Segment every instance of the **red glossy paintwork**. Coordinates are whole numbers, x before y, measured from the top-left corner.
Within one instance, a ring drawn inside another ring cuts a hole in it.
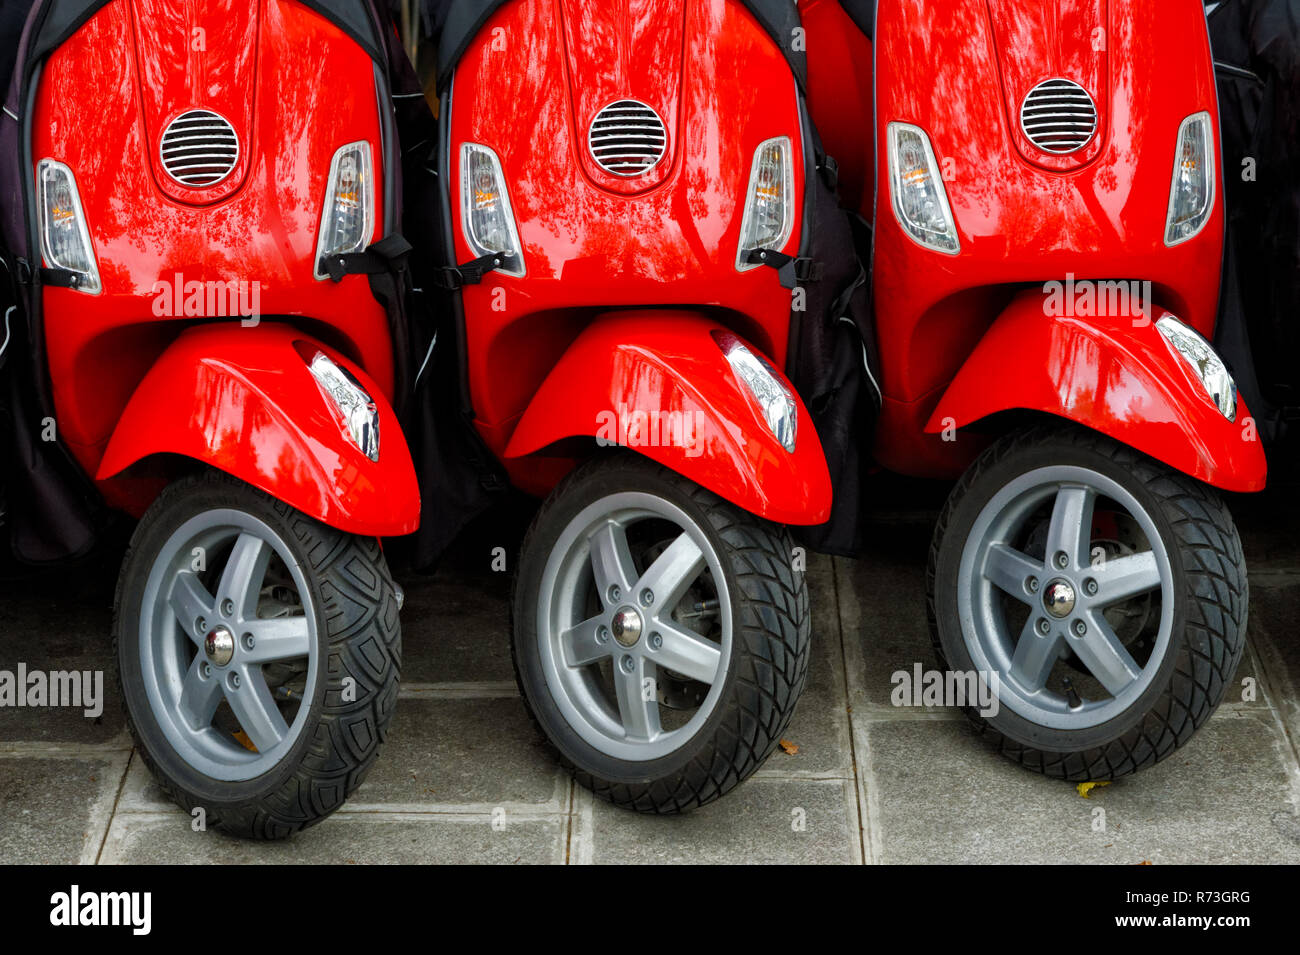
[[[878,191],[858,182],[859,210],[875,223],[872,275],[885,407],[875,435],[874,454],[887,468],[921,476],[956,476],[983,444],[972,434],[950,443],[924,431],[942,395],[982,341],[1006,339],[993,326],[1019,289],[1065,278],[1151,281],[1154,299],[1210,338],[1217,306],[1223,227],[1222,201],[1197,237],[1170,249],[1163,240],[1178,128],[1188,115],[1207,109],[1217,124],[1216,96],[1203,7],[1197,0],[1066,0],[1050,4],[1022,0],[880,0],[874,46],[876,113],[849,114],[826,94],[811,100],[814,118],[825,138],[864,155],[866,136],[873,136]],[[889,204],[886,129],[895,120],[925,128],[940,163],[961,242],[961,253],[950,257],[921,247],[902,231]],[[1058,158],[1036,150],[1019,129],[1018,104],[1036,83],[1060,75],[1087,87],[1099,106],[1099,132],[1091,144],[1072,156]],[[981,370],[1007,408],[1032,407],[1042,396],[1027,386],[1018,398],[1017,384],[1086,369],[1045,348],[988,353]],[[814,68],[830,74],[871,44],[846,44],[833,33],[844,26],[819,0],[803,0],[809,47],[833,59]],[[1222,486],[1258,484],[1254,454],[1243,458],[1235,447],[1214,450],[1212,460],[1234,462],[1248,471],[1229,477],[1221,466],[1208,470]],[[963,421],[975,421],[974,408],[1001,411],[986,400],[958,409],[955,395],[944,405]],[[1168,456],[1199,460],[1206,438],[1184,432],[1187,455]],[[1085,423],[1105,432],[1116,420],[1103,414]],[[1059,379],[1056,391],[1070,394],[1080,383]],[[1118,354],[1141,354],[1143,346],[1135,340]],[[1034,336],[1045,347],[1056,339]]]
[[[525,277],[491,274],[481,285],[465,287],[469,387],[479,430],[498,456],[522,447],[510,439],[527,408],[529,421],[567,403],[576,433],[591,434],[597,414],[626,390],[604,378],[619,367],[582,349],[587,365],[565,356],[583,331],[604,309],[704,306],[715,323],[730,326],[782,368],[786,357],[791,299],[772,269],[735,270],[744,198],[755,148],[767,138],[790,136],[795,154],[795,224],[784,251],[797,250],[803,178],[796,84],[778,49],[739,3],[716,0],[516,0],[495,12],[456,70],[451,115],[451,177],[453,196],[459,197],[459,149],[467,141],[491,146],[502,162],[524,250]],[[655,108],[668,127],[668,155],[646,175],[626,180],[601,172],[587,155],[586,132],[595,111],[619,98],[635,98]],[[642,322],[620,322],[627,337],[618,347],[646,350],[649,339],[678,357],[699,346],[693,333],[678,341],[656,328],[668,313],[646,312]],[[546,491],[571,462],[510,463],[512,474],[528,490]],[[681,400],[683,384],[665,374],[660,390],[643,386],[632,391],[646,412],[666,408]],[[751,497],[744,455],[712,463],[715,474],[731,471],[730,484],[713,482],[720,494]],[[754,449],[766,447],[767,431],[747,413],[727,426],[747,429]],[[459,260],[472,259],[456,201],[454,229]],[[813,501],[806,512],[786,518],[806,523],[826,508]],[[553,370],[559,363],[570,377],[565,393]],[[731,384],[697,385],[702,395]],[[802,475],[812,488],[822,485],[820,476]],[[809,426],[800,432],[800,443],[815,439]]]
[[[825,150],[838,163],[840,200],[847,208],[865,210],[869,221],[875,190],[875,145],[873,136],[863,134],[869,127],[874,105],[874,65],[871,41],[856,26],[838,0],[803,0],[798,5],[803,27],[815,43],[816,52],[807,57],[808,98]]]
[[[372,63],[363,51],[327,20],[292,0],[114,0],[94,15],[49,61],[41,78],[34,127],[34,160],[49,157],[68,164],[76,178],[105,289],[98,296],[54,287],[45,289],[46,340],[60,435],[87,471],[94,473],[131,395],[147,371],[183,330],[201,318],[160,316],[154,311],[159,282],[258,282],[261,315],[290,318],[324,337],[368,371],[379,395],[392,395],[393,356],[384,310],[375,302],[364,276],[347,277],[340,284],[313,279],[313,263],[328,171],[334,151],[346,142],[369,140],[378,165],[380,133]],[[191,107],[215,108],[234,124],[241,139],[241,163],[230,180],[211,189],[191,191],[169,183],[156,161],[160,131],[178,112]],[[238,339],[255,347],[259,329],[240,329]],[[375,235],[382,234],[382,195],[376,195]],[[185,390],[173,390],[170,401],[190,401]],[[314,66],[329,63],[323,75]]]
[[[116,486],[109,479],[144,458],[161,453],[183,454],[235,475],[309,515],[339,529],[360,535],[391,536],[414,532],[419,519],[419,493],[411,457],[393,410],[368,374],[336,352],[287,325],[266,322],[255,330],[216,325],[193,327],[181,334],[154,364],[131,397],[95,476],[111,493]],[[380,459],[373,463],[345,436],[340,419],[311,374],[301,349],[310,357],[318,348],[353,373],[380,409]],[[116,500],[130,510],[140,510],[140,502]]]
[[[781,524],[816,524],[829,518],[831,488],[823,452],[809,414],[800,402],[795,452],[787,452],[771,434],[748,393],[734,375],[715,336],[726,333],[722,325],[692,312],[657,310],[612,313],[599,318],[581,333],[545,380],[511,438],[505,454],[508,459],[526,456],[568,436],[611,437],[755,514]],[[633,417],[637,410],[654,409],[662,415]]]
[[[1235,421],[1228,421],[1211,402],[1182,359],[1175,355],[1153,323],[1169,313],[1157,307],[1150,323],[1135,324],[1129,320],[1044,316],[1042,294],[1032,290],[1019,296],[982,339],[943,396],[925,430],[937,434],[950,424],[958,428],[1012,406],[1046,412],[1090,426],[1206,483],[1231,491],[1255,491],[1263,489],[1267,469],[1263,448],[1244,402],[1240,402]],[[1009,366],[1020,370],[1014,377],[999,372]]]

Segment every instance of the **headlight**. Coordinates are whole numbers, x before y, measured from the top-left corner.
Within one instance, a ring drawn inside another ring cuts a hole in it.
[[[758,267],[760,263],[746,262],[748,252],[758,249],[780,250],[790,238],[793,222],[793,173],[791,140],[787,137],[778,137],[761,142],[754,154],[743,213],[736,265],[737,270],[742,271]]]
[[[353,375],[332,360],[322,352],[317,351],[309,363],[309,369],[322,391],[338,412],[343,432],[371,461],[379,461],[379,413],[374,401]]]
[[[321,269],[321,260],[329,256],[361,252],[366,248],[372,237],[374,217],[374,195],[371,150],[368,142],[362,141],[343,146],[334,155],[329,173],[327,190],[322,213],[316,257],[315,276],[318,280],[327,278],[329,274]]]
[[[797,406],[791,393],[766,360],[753,352],[731,333],[714,331],[713,335],[737,378],[746,388],[769,429],[787,451],[794,452],[797,436]]]
[[[1209,343],[1193,329],[1172,316],[1166,314],[1156,322],[1157,329],[1161,332],[1171,349],[1186,362],[1220,412],[1230,421],[1235,421],[1237,403],[1237,390],[1234,381],[1220,358]]]
[[[84,214],[73,174],[67,165],[45,158],[38,165],[40,227],[43,256],[48,267],[67,271],[79,276],[75,289],[96,295],[101,289],[101,284]]]
[[[1213,131],[1209,112],[1201,112],[1185,118],[1178,135],[1165,235],[1165,245],[1173,246],[1194,237],[1205,225],[1212,213],[1215,187],[1215,169]]]
[[[946,254],[957,254],[961,249],[953,217],[931,145],[926,133],[917,126],[895,122],[888,125],[888,159],[892,204],[896,218],[907,234],[923,246]]]
[[[461,152],[461,188],[463,232],[467,242],[478,257],[505,253],[513,257],[515,264],[497,270],[516,277],[524,277],[525,271],[521,245],[503,173],[498,157],[492,149],[478,144],[464,143]]]

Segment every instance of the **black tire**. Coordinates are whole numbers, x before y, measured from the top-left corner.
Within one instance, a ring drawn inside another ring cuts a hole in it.
[[[601,798],[623,808],[658,814],[683,812],[718,799],[756,771],[775,748],[791,718],[805,682],[809,657],[810,626],[807,588],[803,573],[792,567],[793,546],[787,531],[741,510],[673,472],[630,453],[596,459],[569,476],[545,502],[524,539],[512,602],[512,653],[518,684],[531,718],[577,781]],[[621,760],[596,749],[578,734],[558,708],[544,677],[538,648],[537,607],[541,574],[561,531],[586,506],[610,494],[631,490],[657,495],[682,509],[705,532],[724,570],[733,610],[732,648],[720,698],[701,727],[675,751],[648,761]]]
[[[320,821],[342,805],[370,770],[387,735],[397,699],[401,653],[398,597],[378,540],[340,532],[221,472],[206,471],[170,484],[140,521],[123,562],[115,599],[114,641],[119,683],[131,732],[139,752],[164,792],[189,814],[201,808],[207,826],[253,839],[282,839]],[[292,749],[268,771],[245,781],[224,781],[204,774],[188,764],[162,731],[144,690],[139,633],[144,586],[163,541],[186,520],[218,507],[244,511],[274,529],[288,546],[308,582],[315,611],[319,675],[312,698],[297,705],[310,708]]]
[[[1244,651],[1248,601],[1247,575],[1239,534],[1219,495],[1209,487],[1105,436],[1069,424],[1036,427],[1006,436],[984,452],[961,479],[946,503],[932,540],[927,578],[929,620],[933,645],[942,668],[963,671],[974,669],[957,617],[957,577],[960,554],[976,517],[993,495],[1015,477],[1038,467],[1073,465],[1089,468],[1119,483],[1142,505],[1157,527],[1170,559],[1175,607],[1169,646],[1149,686],[1134,703],[1114,718],[1087,729],[1056,729],[1030,722],[1003,705],[996,716],[983,718],[971,707],[963,708],[980,732],[1000,753],[1030,770],[1069,781],[1113,780],[1153,765],[1185,743],[1222,701]]]

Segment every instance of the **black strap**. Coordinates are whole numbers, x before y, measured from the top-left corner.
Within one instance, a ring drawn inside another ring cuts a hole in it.
[[[82,273],[64,269],[57,269],[42,267],[40,271],[40,280],[42,285],[55,287],[76,289],[84,285],[88,276]]]
[[[784,288],[793,289],[801,282],[820,281],[823,271],[822,264],[809,257],[795,257],[770,249],[751,249],[746,253],[745,261],[754,264],[763,264],[775,268],[778,272],[781,284]]]
[[[321,257],[318,267],[320,271],[325,271],[334,282],[340,282],[344,276],[360,274],[380,274],[386,272],[400,272],[405,269],[412,246],[401,234],[393,234],[371,245],[364,252],[335,254]]]
[[[514,253],[492,253],[457,266],[448,266],[438,269],[433,276],[434,284],[441,288],[452,290],[458,289],[466,285],[480,283],[485,275],[493,270],[514,268],[518,260]]]
[[[817,169],[827,187],[832,191],[837,190],[839,173],[838,164],[834,157],[820,152],[816,157]]]

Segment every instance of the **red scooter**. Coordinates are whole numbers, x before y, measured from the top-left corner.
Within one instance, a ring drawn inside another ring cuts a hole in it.
[[[535,721],[582,783],[616,804],[648,812],[675,812],[709,802],[751,774],[777,744],[805,681],[809,640],[808,596],[799,555],[783,525],[819,525],[831,512],[831,479],[815,425],[783,370],[793,361],[792,301],[813,230],[806,203],[817,191],[811,137],[802,113],[802,56],[791,58],[783,13],[793,18],[793,4],[510,0],[451,4],[439,48],[446,247],[441,281],[450,288],[466,410],[481,441],[517,488],[546,498],[522,546],[513,601],[513,653],[520,689]]]
[[[1265,484],[1266,464],[1257,431],[1225,365],[1212,348],[1224,223],[1214,74],[1202,5],[1196,0],[1113,0],[1103,3],[806,0],[801,5],[809,52],[811,105],[829,151],[838,157],[846,196],[874,226],[869,254],[884,394],[873,455],[886,468],[909,475],[959,479],[936,529],[927,579],[934,645],[946,668],[974,672],[997,690],[999,713],[975,719],[1002,752],[1031,769],[1071,780],[1111,779],[1150,766],[1186,741],[1223,699],[1244,649],[1248,587],[1240,539],[1218,491],[1256,491]]]
[[[386,254],[401,259],[387,27],[366,2],[277,0],[40,0],[28,19],[0,134],[11,180],[5,189],[5,242],[23,276],[25,322],[13,326],[28,351],[8,357],[33,371],[11,420],[22,466],[7,487],[17,545],[31,560],[72,556],[92,541],[98,502],[140,518],[118,582],[114,627],[121,688],[135,742],[163,788],[201,822],[253,837],[278,838],[317,821],[338,807],[372,766],[394,710],[400,661],[399,592],[390,577],[378,538],[414,531],[420,510],[413,464],[391,404],[406,358],[395,346],[390,313],[367,286]],[[326,88],[303,62],[329,63]]]

